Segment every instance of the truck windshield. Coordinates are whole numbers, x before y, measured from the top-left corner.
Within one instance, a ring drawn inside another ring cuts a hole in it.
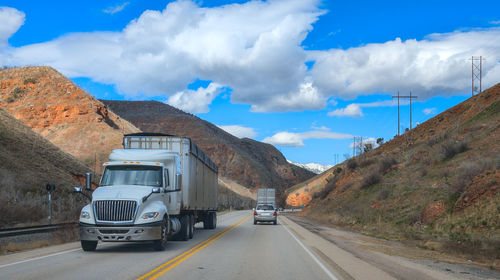
[[[118,166],[107,166],[104,171],[101,183],[101,186],[124,185],[138,185],[145,186],[162,187],[162,168],[158,166],[130,166],[120,165]]]

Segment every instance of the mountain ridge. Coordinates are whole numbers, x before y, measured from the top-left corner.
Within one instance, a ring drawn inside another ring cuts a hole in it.
[[[108,108],[144,131],[153,132],[161,132],[191,138],[202,148],[219,167],[220,176],[231,178],[242,185],[252,188],[267,187],[275,187],[280,194],[288,187],[313,176],[312,172],[306,170],[288,163],[284,157],[274,146],[247,138],[239,138],[234,136],[214,125],[191,114],[186,113],[171,106],[157,101],[123,101],[101,100]]]

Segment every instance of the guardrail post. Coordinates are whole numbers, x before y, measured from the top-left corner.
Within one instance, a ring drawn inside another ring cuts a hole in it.
[[[52,210],[51,203],[52,205],[52,200],[51,193],[53,192],[49,191],[48,194],[48,220],[49,224],[51,224],[52,216],[51,214]]]
[[[46,184],[46,189],[48,192],[48,220],[49,224],[51,224],[52,218],[52,197],[51,195],[52,193],[55,189],[55,185],[53,184]]]

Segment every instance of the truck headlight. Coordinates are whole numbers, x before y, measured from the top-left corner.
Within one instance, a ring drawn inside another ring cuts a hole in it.
[[[82,211],[81,214],[80,218],[83,219],[90,219],[90,213],[86,211]]]
[[[153,219],[157,218],[159,214],[158,212],[148,212],[142,215],[142,219],[146,220]]]

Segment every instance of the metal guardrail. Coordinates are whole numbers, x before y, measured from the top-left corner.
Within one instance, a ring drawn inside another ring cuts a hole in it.
[[[281,213],[297,212],[301,212],[303,210],[300,208],[294,208],[292,209],[283,209],[283,211],[278,211]]]
[[[39,233],[54,231],[59,230],[57,229],[75,227],[79,224],[75,222],[72,223],[65,223],[46,225],[27,227],[10,228],[6,229],[0,229],[0,238],[4,237],[24,235],[28,234]]]

